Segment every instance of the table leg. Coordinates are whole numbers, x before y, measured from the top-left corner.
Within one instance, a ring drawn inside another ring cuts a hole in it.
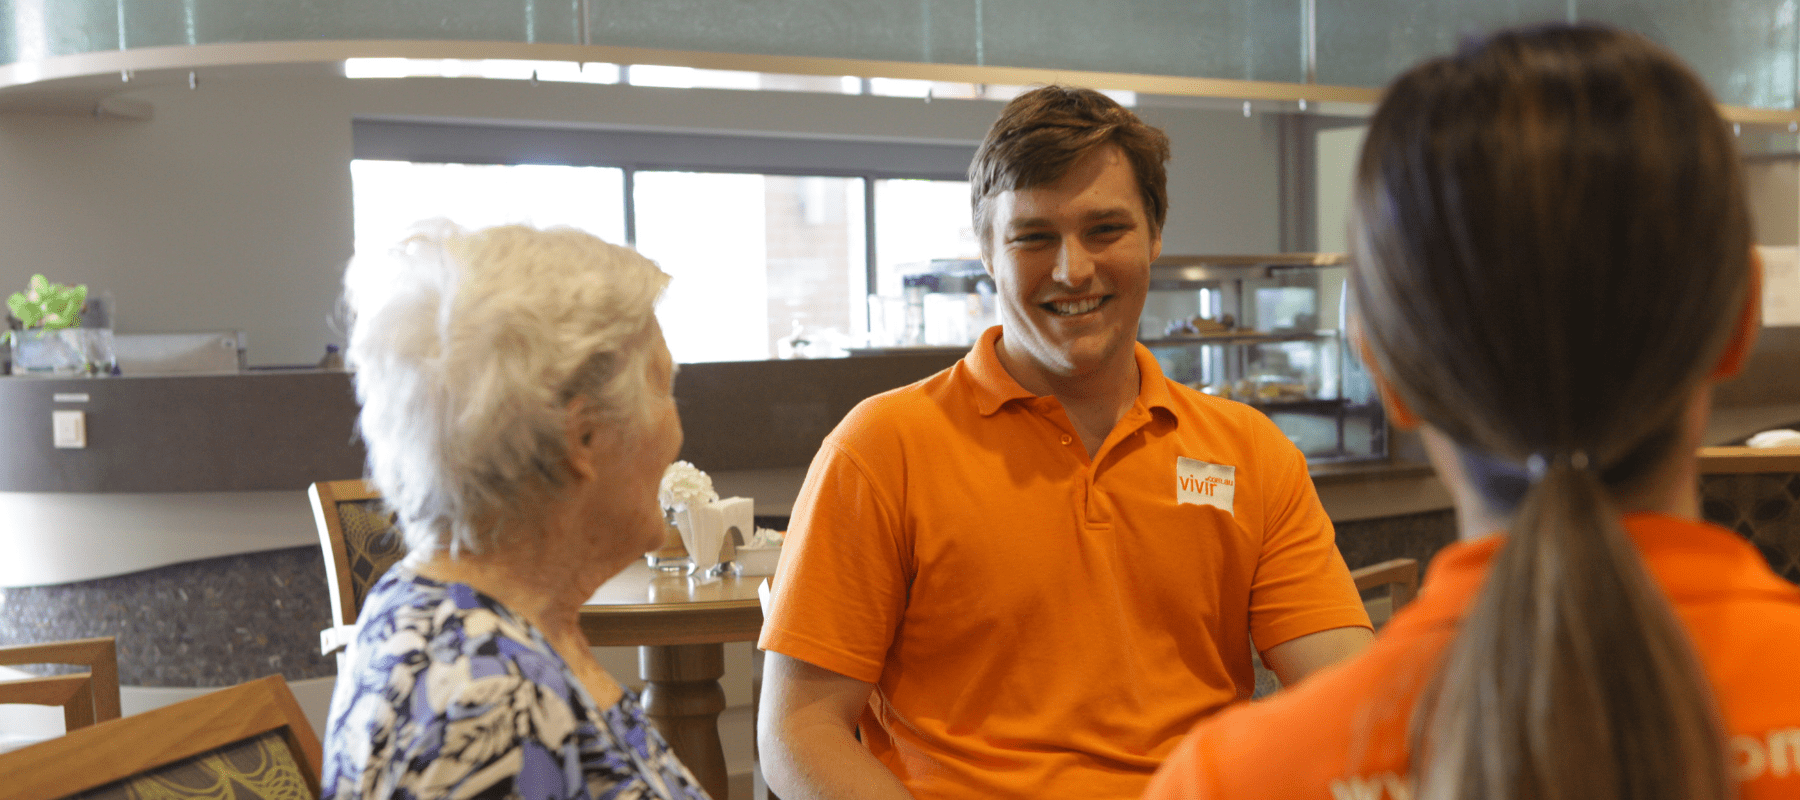
[[[640,648],[640,676],[646,683],[642,701],[646,714],[668,742],[678,758],[684,763],[714,800],[727,800],[728,779],[718,725],[720,713],[726,708],[725,693],[718,680],[724,675],[724,644],[698,644],[694,645],[646,646]]]

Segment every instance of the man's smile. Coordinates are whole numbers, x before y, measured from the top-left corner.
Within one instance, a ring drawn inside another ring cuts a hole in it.
[[[1040,307],[1058,316],[1068,317],[1082,315],[1096,310],[1104,304],[1112,299],[1112,295],[1096,295],[1087,297],[1041,303]]]

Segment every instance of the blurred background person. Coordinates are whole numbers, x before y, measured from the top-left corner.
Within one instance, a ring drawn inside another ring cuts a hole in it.
[[[1732,532],[1698,522],[1696,451],[1708,419],[1711,385],[1737,371],[1757,330],[1759,273],[1734,138],[1705,87],[1676,58],[1636,34],[1559,25],[1504,32],[1412,69],[1391,84],[1370,125],[1354,188],[1352,289],[1362,345],[1398,424],[1420,424],[1434,465],[1455,496],[1462,539],[1434,558],[1421,594],[1363,655],[1265,703],[1245,705],[1198,726],[1152,782],[1150,797],[1687,798],[1800,797],[1800,698],[1792,677],[1800,656],[1800,590],[1775,576],[1755,548]]]
[[[695,798],[705,794],[645,718],[639,703],[596,662],[578,625],[579,607],[603,582],[659,543],[664,531],[657,484],[683,441],[671,392],[673,366],[652,309],[669,278],[645,257],[572,229],[541,231],[512,225],[467,233],[448,223],[427,223],[391,253],[358,255],[345,274],[345,302],[351,323],[347,360],[354,372],[370,479],[396,514],[409,554],[370,590],[331,705],[323,782],[325,797]]]

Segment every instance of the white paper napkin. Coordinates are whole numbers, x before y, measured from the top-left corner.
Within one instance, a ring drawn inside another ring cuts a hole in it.
[[[731,497],[702,503],[690,504],[677,513],[677,525],[681,532],[683,542],[694,562],[696,573],[705,574],[721,563],[727,563],[735,559],[736,551],[754,532],[753,498]]]
[[[1773,448],[1800,447],[1800,431],[1788,429],[1776,429],[1761,432],[1749,438],[1746,443],[1750,448]]]

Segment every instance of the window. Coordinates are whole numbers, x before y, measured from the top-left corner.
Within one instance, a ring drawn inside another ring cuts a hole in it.
[[[956,258],[970,259],[979,257],[977,237],[973,230],[969,184],[965,181],[893,179],[875,181],[876,255],[876,284],[874,294],[898,297],[902,292],[902,277],[910,268],[933,259]]]
[[[470,228],[513,222],[542,226],[569,225],[638,248],[674,278],[657,311],[672,353],[679,362],[755,360],[788,356],[799,338],[801,355],[841,355],[849,348],[870,345],[870,295],[901,296],[900,276],[911,266],[939,258],[974,258],[966,181],[954,180],[972,156],[973,147],[803,141],[696,135],[482,128],[386,122],[358,122],[352,175],[356,248],[390,247],[416,220],[442,216]],[[519,163],[531,159],[564,163]]]
[[[865,302],[863,180],[852,178],[717,173],[639,172],[635,181],[638,248],[675,278],[658,312],[672,351],[682,360],[754,360],[776,357],[781,340],[799,330],[809,337],[848,340],[862,320],[851,311]]]
[[[985,99],[1006,102],[1030,88],[1025,86],[908,79],[773,73],[663,65],[503,59],[352,58],[344,60],[344,76],[353,79],[387,79],[422,77],[619,84],[671,88],[700,88],[756,91],[780,91],[923,98]],[[1100,90],[1127,108],[1137,106],[1137,93],[1129,90]]]

